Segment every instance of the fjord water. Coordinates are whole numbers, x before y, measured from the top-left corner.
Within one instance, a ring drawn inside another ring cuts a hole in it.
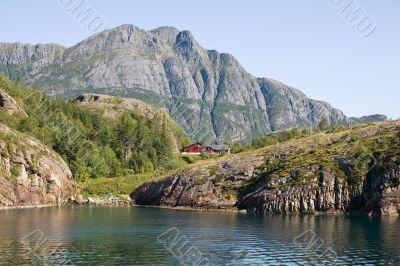
[[[129,207],[62,206],[36,209],[0,210],[0,265],[57,265],[61,264],[70,265],[185,265],[201,260],[200,264],[223,265],[274,265],[319,264],[323,265],[336,263],[340,265],[369,264],[396,265],[400,264],[400,219],[396,217],[371,218],[367,216],[329,216],[299,215],[273,216],[238,213],[208,212],[187,211],[151,208]],[[203,254],[200,259],[197,250]],[[174,246],[174,239],[178,244]]]

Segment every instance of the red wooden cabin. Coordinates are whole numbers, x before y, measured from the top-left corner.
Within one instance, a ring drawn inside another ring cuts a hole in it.
[[[202,152],[202,147],[200,143],[196,143],[194,144],[193,144],[183,148],[180,150],[181,154],[187,154],[196,155],[200,155]]]
[[[200,155],[204,153],[209,154],[221,154],[230,153],[230,147],[227,145],[212,145],[204,147],[199,143],[196,143],[189,146],[182,148],[180,151],[182,155]]]

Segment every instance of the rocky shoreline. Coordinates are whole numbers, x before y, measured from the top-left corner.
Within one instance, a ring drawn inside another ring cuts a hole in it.
[[[14,206],[4,207],[0,207],[0,211],[5,210],[10,210],[25,209],[29,209],[42,208],[58,206],[60,205],[52,204],[45,204],[43,205],[30,205]]]
[[[70,203],[80,205],[87,205],[108,206],[132,206],[133,204],[131,200],[129,199],[123,199],[116,197],[91,197],[85,198],[81,195],[79,195],[75,198],[71,198],[69,202]]]
[[[375,216],[400,216],[400,121],[392,123],[373,125],[355,130],[351,133],[345,132],[334,135],[323,134],[274,146],[258,152],[241,154],[187,169],[180,170],[163,179],[144,184],[132,192],[130,196],[136,204],[175,207],[224,209],[225,208],[235,208],[252,212],[269,214],[314,213],[363,213]],[[315,143],[316,137],[320,143]]]
[[[130,200],[121,199],[93,198],[89,198],[82,202],[70,201],[61,205],[52,204],[42,205],[17,206],[7,207],[0,207],[0,211],[13,210],[31,209],[73,205],[82,206],[126,207],[152,208],[183,211],[206,212],[236,213],[240,213],[244,214],[251,213],[257,214],[276,215],[305,215],[326,216],[330,216],[365,215],[367,214],[359,211],[344,212],[340,211],[330,211],[298,212],[276,213],[261,213],[253,210],[241,209],[237,207],[221,208],[223,207],[189,207],[179,206],[149,205],[142,205],[136,204]],[[394,214],[387,214],[382,216],[400,217],[400,215]],[[366,215],[375,217],[380,215],[373,213],[369,213]]]
[[[93,198],[89,197],[89,198],[81,200],[77,200],[73,198],[69,200],[69,201],[62,204],[50,204],[32,205],[10,206],[4,207],[0,207],[0,211],[5,210],[31,209],[39,208],[54,207],[58,206],[77,205],[83,205],[106,206],[134,206],[134,205],[131,200],[122,199],[116,198]]]

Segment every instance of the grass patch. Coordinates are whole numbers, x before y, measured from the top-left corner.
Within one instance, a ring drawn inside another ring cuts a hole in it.
[[[193,183],[196,185],[200,186],[206,184],[208,180],[208,177],[205,177],[198,179]]]
[[[107,178],[89,179],[82,183],[78,183],[82,194],[86,197],[90,196],[93,197],[116,196],[121,197],[125,197],[130,194],[133,190],[145,182],[150,181],[152,178],[148,175],[136,175],[132,176],[129,176],[113,178]]]
[[[173,172],[159,173],[156,172],[152,174],[137,175],[127,176],[112,178],[107,178],[89,179],[84,182],[77,183],[81,194],[85,197],[99,197],[114,196],[122,198],[127,198],[136,188],[145,183],[158,180],[171,174]]]
[[[208,167],[209,173],[209,175],[210,177],[215,175],[220,168],[218,165],[213,165]]]

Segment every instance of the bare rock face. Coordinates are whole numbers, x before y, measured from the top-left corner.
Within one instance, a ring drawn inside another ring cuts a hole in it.
[[[124,98],[113,96],[91,93],[86,93],[80,95],[77,99],[81,105],[86,107],[90,109],[100,109],[104,111],[104,115],[111,118],[114,118],[125,111],[137,111],[143,115],[148,118],[153,118],[156,110],[153,106],[149,105],[142,101],[136,99],[128,98]]]
[[[24,110],[20,107],[12,97],[7,94],[4,90],[0,89],[0,108],[1,108],[7,113],[12,114],[20,112],[21,113],[26,116],[26,114]]]
[[[8,207],[31,206],[61,204],[67,202],[75,193],[75,184],[73,180],[71,172],[66,164],[60,156],[37,140],[20,133],[0,124],[0,207]]]
[[[282,213],[309,213],[324,212],[333,213],[337,212],[341,213],[353,211],[371,213],[375,215],[400,215],[400,186],[398,185],[400,180],[400,168],[388,172],[384,174],[372,173],[365,181],[358,184],[349,186],[342,178],[336,175],[327,168],[317,169],[319,177],[307,182],[303,182],[297,185],[285,186],[277,188],[268,182],[261,184],[253,191],[242,196],[238,202],[239,209],[245,209],[256,212],[277,214]]]
[[[65,49],[63,46],[55,44],[39,44],[35,45],[18,43],[0,43],[0,63],[10,65],[27,63],[32,62],[35,69],[40,68],[49,64],[49,63],[60,62],[61,57]]]
[[[131,194],[131,198],[136,204],[145,205],[154,205],[169,206],[173,207],[180,206],[198,208],[232,208],[236,205],[237,195],[236,188],[253,176],[256,168],[263,163],[263,158],[259,156],[250,156],[245,159],[234,158],[215,164],[206,165],[202,167],[185,170],[177,173],[162,180],[145,184],[140,187]]]
[[[202,48],[189,31],[181,31],[168,27],[164,27],[149,31],[142,30],[132,25],[123,25],[114,29],[107,30],[92,36],[69,48],[52,44],[40,45],[16,44],[0,44],[0,72],[5,72],[10,78],[21,77],[27,83],[40,85],[48,94],[74,98],[84,92],[99,93],[139,99],[156,106],[165,108],[176,122],[182,126],[193,140],[216,139],[220,142],[249,139],[272,132],[295,127],[315,127],[323,117],[328,117],[331,124],[345,124],[359,121],[347,117],[328,103],[310,99],[296,89],[276,80],[265,78],[257,78],[247,72],[232,55]],[[387,119],[383,116],[364,117],[362,121]]]

